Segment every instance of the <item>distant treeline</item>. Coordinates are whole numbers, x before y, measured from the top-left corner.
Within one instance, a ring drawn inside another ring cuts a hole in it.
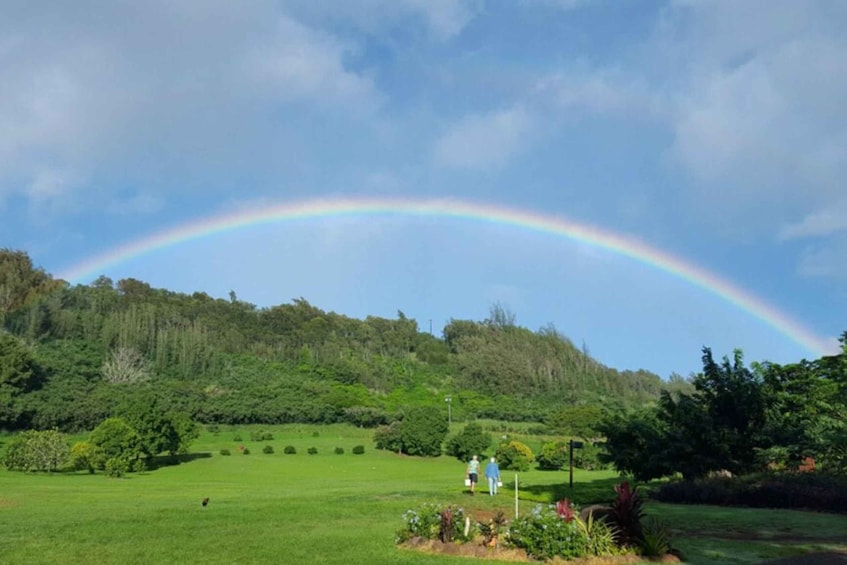
[[[541,421],[567,405],[599,404],[615,410],[655,403],[663,389],[689,387],[689,382],[677,377],[668,382],[647,371],[619,371],[605,366],[552,327],[534,331],[514,325],[514,316],[496,304],[489,318],[482,321],[450,320],[440,338],[419,330],[417,322],[399,311],[395,319],[370,316],[362,320],[323,310],[302,299],[264,309],[239,300],[233,291],[227,299],[215,299],[202,292],[187,294],[154,288],[140,280],[99,278],[89,285],[71,285],[35,267],[25,252],[2,249],[0,257],[0,429],[90,429],[110,415],[114,406],[128,398],[152,398],[207,423],[349,422],[366,427],[389,423],[410,406],[433,405],[448,410],[444,399],[449,395],[452,417],[457,420],[482,417],[521,421]]]

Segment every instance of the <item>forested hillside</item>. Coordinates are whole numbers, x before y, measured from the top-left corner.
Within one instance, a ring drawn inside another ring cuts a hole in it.
[[[387,423],[409,406],[434,405],[446,410],[445,399],[448,395],[454,420],[476,417],[541,421],[563,406],[582,403],[601,404],[609,408],[641,405],[655,401],[667,383],[648,371],[619,371],[604,366],[551,327],[536,331],[516,326],[510,313],[496,305],[486,321],[450,320],[441,338],[419,331],[417,322],[400,312],[392,319],[370,316],[362,320],[322,310],[302,298],[264,309],[239,300],[233,291],[228,300],[213,298],[201,291],[189,295],[155,288],[140,280],[99,278],[91,284],[71,286],[34,266],[25,252],[0,249],[0,428],[14,429],[29,428],[90,429],[111,414],[117,404],[151,396],[204,422],[236,423],[327,422],[346,421],[368,426]],[[681,379],[671,385],[685,386]]]

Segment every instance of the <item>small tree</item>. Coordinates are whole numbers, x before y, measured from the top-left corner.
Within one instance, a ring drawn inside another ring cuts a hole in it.
[[[568,444],[564,442],[559,441],[557,442],[548,442],[543,444],[537,459],[538,467],[543,470],[561,470],[568,462]]]
[[[103,455],[103,459],[101,469],[105,469],[108,462],[113,461],[110,467],[117,470],[131,467],[130,462],[137,460],[143,455],[142,443],[135,430],[121,418],[109,418],[101,423],[90,435],[89,440]]]
[[[95,469],[102,468],[105,463],[102,452],[93,444],[89,441],[80,441],[72,445],[70,452],[70,462],[73,469],[78,470],[88,470],[89,473],[94,473]]]
[[[404,452],[410,455],[431,456],[437,456],[441,454],[441,446],[449,430],[448,424],[439,409],[431,406],[413,408],[401,422],[401,439]]]
[[[55,430],[48,430],[44,431],[27,431],[20,434],[10,441],[5,458],[5,465],[9,470],[30,471],[42,471],[51,472],[57,470],[68,461],[69,451],[68,441],[64,435]]]
[[[509,469],[524,472],[529,470],[534,458],[533,454],[530,448],[521,442],[513,440],[502,444],[498,448],[495,455],[502,469]]]
[[[491,436],[483,431],[482,426],[474,421],[464,426],[463,430],[451,438],[447,443],[446,448],[446,452],[450,455],[454,456],[463,461],[468,460],[472,455],[483,453],[490,447],[492,440]]]

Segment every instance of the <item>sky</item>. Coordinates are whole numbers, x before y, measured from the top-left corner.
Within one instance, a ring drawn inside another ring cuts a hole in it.
[[[37,2],[0,0],[0,247],[26,251],[38,267],[78,285],[102,276],[140,279],[157,288],[229,298],[229,294],[264,308],[302,297],[317,307],[354,317],[407,315],[438,336],[449,319],[484,320],[496,303],[513,313],[517,324],[535,330],[552,327],[609,367],[686,376],[701,369],[701,348],[708,345],[719,358],[741,348],[747,361],[790,363],[838,351],[837,337],[847,329],[847,41],[847,4],[841,0],[667,0],[361,0]],[[298,206],[314,212],[252,220],[264,213]],[[538,228],[542,220],[574,228],[558,232]],[[503,220],[521,215],[541,220],[521,223]],[[348,205],[346,213],[327,212],[339,201]],[[483,211],[476,215],[448,213],[453,208]],[[505,210],[497,221],[482,212]],[[417,213],[434,203],[439,212]],[[580,236],[585,227],[600,237]]]

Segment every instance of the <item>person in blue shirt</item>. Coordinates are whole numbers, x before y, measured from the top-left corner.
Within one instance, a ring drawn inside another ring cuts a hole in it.
[[[488,480],[489,490],[490,497],[496,495],[500,479],[500,472],[498,464],[496,462],[495,457],[491,457],[489,463],[486,465],[484,474]]]

